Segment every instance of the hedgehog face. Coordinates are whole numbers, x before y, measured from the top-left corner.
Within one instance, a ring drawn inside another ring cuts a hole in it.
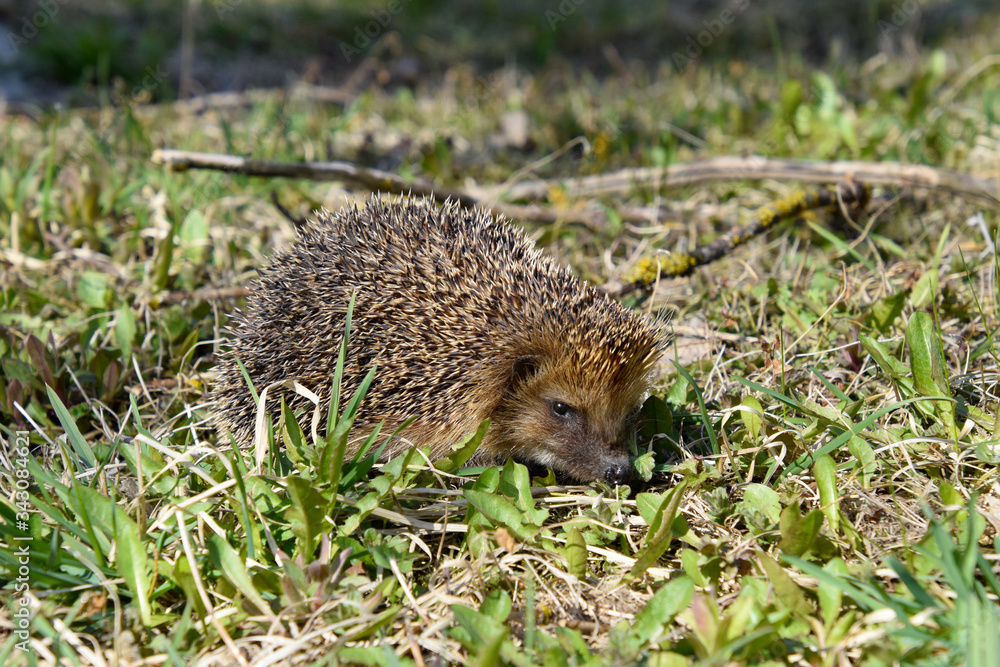
[[[630,480],[633,470],[628,454],[627,444],[633,435],[634,425],[646,388],[644,381],[616,393],[608,383],[580,385],[578,372],[573,379],[560,367],[541,366],[515,370],[520,375],[494,416],[494,425],[507,453],[522,461],[546,466],[582,481],[602,479],[610,484],[625,484]]]

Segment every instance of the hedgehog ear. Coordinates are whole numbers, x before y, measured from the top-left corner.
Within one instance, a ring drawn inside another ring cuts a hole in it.
[[[531,378],[538,372],[540,365],[538,356],[526,355],[517,358],[513,365],[511,386],[520,384]]]

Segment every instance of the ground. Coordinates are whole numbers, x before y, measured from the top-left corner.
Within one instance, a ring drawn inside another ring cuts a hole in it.
[[[185,33],[183,11],[169,3],[0,3],[0,87],[6,101],[0,135],[0,426],[3,437],[0,657],[14,664],[538,664],[996,664],[998,583],[996,195],[1000,162],[1000,16],[986,2],[754,3],[640,3],[626,10],[596,0],[537,3],[193,2]],[[337,462],[351,431],[347,396],[333,438],[315,443],[288,418],[271,428],[277,446],[261,453],[234,451],[212,431],[206,399],[228,315],[265,258],[294,241],[294,224],[274,208],[271,193],[296,217],[370,196],[351,183],[262,178],[195,170],[175,172],[150,160],[163,147],[279,161],[342,160],[472,193],[506,185],[495,206],[525,205],[516,219],[547,252],[638,310],[669,317],[675,340],[644,410],[635,452],[644,477],[628,487],[572,486],[512,464],[470,475],[457,462],[432,466],[417,453],[384,465],[364,459]],[[582,191],[579,178],[730,155],[929,166],[976,177],[980,191],[891,183],[874,186],[870,205],[848,219],[833,209],[803,212],[683,278],[659,276],[644,289],[627,288],[636,268],[713,240],[752,219],[754,210],[817,185],[786,179],[708,179],[689,185],[628,178],[625,190]]]

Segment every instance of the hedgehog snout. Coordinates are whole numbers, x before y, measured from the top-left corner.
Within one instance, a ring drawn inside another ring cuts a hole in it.
[[[624,485],[631,481],[634,469],[629,461],[613,463],[607,467],[603,476],[605,481],[611,485]]]

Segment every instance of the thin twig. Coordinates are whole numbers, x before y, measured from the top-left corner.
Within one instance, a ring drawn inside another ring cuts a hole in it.
[[[270,194],[271,200],[273,204],[285,218],[294,224],[297,229],[302,230],[308,223],[307,219],[300,217],[295,217],[280,201],[277,192],[272,190]]]
[[[663,276],[675,277],[687,275],[696,268],[715,261],[781,221],[813,209],[822,208],[836,208],[847,218],[852,211],[862,210],[870,200],[871,190],[866,184],[848,180],[833,186],[826,186],[801,190],[759,208],[747,226],[735,228],[709,243],[695,248],[690,251],[648,256],[641,259],[623,279],[622,283],[608,283],[603,289],[620,297],[634,289],[649,289]]]
[[[192,291],[181,291],[161,293],[155,297],[157,304],[170,304],[181,303],[185,301],[191,301],[196,303],[200,301],[210,301],[233,300],[245,297],[249,294],[249,289],[244,287],[208,287]]]

